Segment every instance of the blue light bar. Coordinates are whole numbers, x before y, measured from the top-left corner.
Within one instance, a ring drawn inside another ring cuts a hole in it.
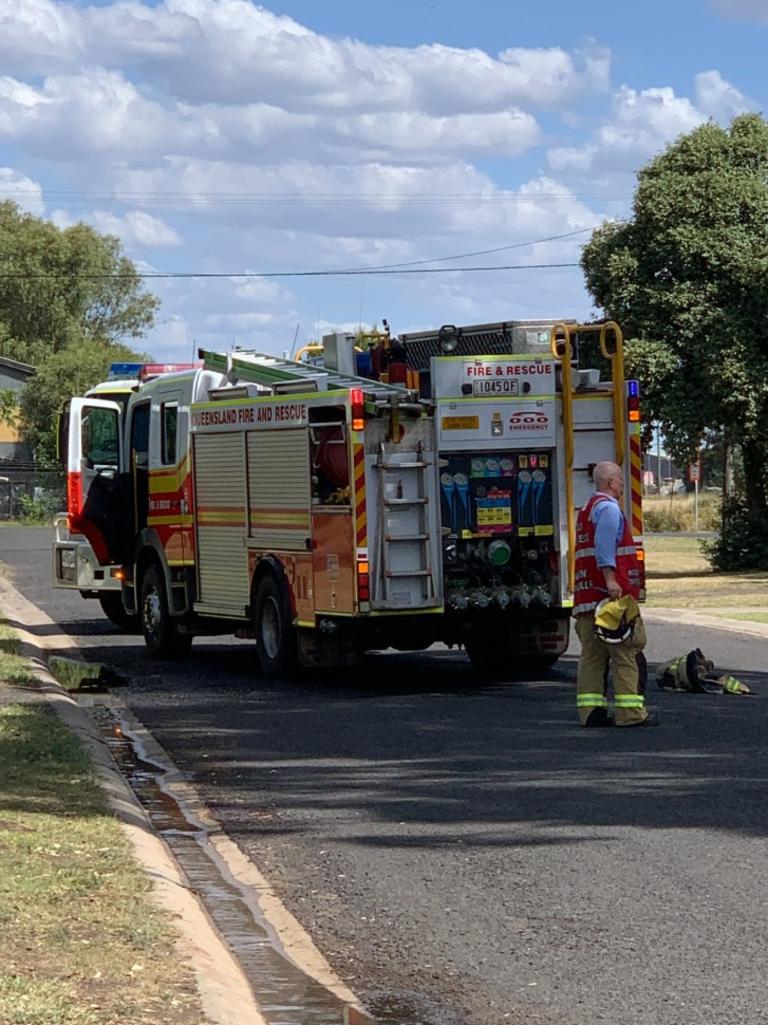
[[[628,380],[627,383],[627,393],[628,397],[635,398],[639,398],[640,391],[639,386],[639,382],[636,380]]]
[[[116,362],[111,365],[108,374],[108,380],[137,379],[144,364],[140,362]]]

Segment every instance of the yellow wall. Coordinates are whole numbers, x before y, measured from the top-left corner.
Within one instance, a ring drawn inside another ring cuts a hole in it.
[[[4,423],[0,422],[0,443],[17,442],[19,441],[19,433],[17,429]]]

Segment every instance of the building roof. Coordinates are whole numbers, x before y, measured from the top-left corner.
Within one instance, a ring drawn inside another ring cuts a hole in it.
[[[26,373],[29,377],[36,373],[36,368],[30,365],[5,357],[0,356],[0,366],[4,366],[10,369],[16,370],[22,373]]]

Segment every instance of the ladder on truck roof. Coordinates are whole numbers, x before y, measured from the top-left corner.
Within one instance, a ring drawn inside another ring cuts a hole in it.
[[[230,378],[253,383],[277,393],[294,391],[300,387],[308,391],[345,390],[358,388],[377,399],[389,399],[396,397],[413,401],[415,393],[400,385],[381,382],[362,377],[344,374],[332,369],[323,368],[254,351],[239,351],[235,353],[222,353],[200,350],[199,354],[206,368],[227,374]]]

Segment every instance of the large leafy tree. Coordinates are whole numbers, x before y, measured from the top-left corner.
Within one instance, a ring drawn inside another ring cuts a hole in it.
[[[106,345],[100,342],[86,341],[73,343],[66,348],[52,354],[40,364],[34,378],[21,394],[20,417],[24,437],[32,443],[37,461],[42,464],[52,465],[56,457],[56,439],[58,415],[65,400],[73,396],[81,395],[96,383],[105,379],[111,362],[128,361],[144,358],[131,349],[116,343]]]
[[[14,202],[1,202],[0,207],[0,338],[4,337],[1,354],[35,365],[74,342],[89,341],[108,343],[141,337],[152,325],[159,302],[155,296],[143,290],[141,279],[134,264],[123,254],[119,240],[99,233],[83,223],[62,230],[50,221],[22,212]]]
[[[82,393],[105,376],[111,362],[138,358],[126,342],[141,337],[152,325],[160,301],[144,289],[135,265],[123,254],[119,239],[99,233],[83,223],[62,230],[49,221],[23,212],[12,202],[0,202],[0,355],[32,364],[38,372],[23,393],[19,407],[11,394],[0,395],[0,420],[20,425],[22,436],[33,444],[37,461],[45,463],[54,459],[56,414],[65,398]]]
[[[759,114],[736,117],[727,129],[710,122],[683,136],[639,171],[631,220],[606,223],[596,230],[581,259],[588,287],[597,304],[634,339],[628,349],[630,363],[645,385],[645,406],[660,421],[678,459],[692,456],[705,431],[723,428],[729,441],[742,447],[747,515],[753,532],[768,535],[768,226],[768,124]]]

